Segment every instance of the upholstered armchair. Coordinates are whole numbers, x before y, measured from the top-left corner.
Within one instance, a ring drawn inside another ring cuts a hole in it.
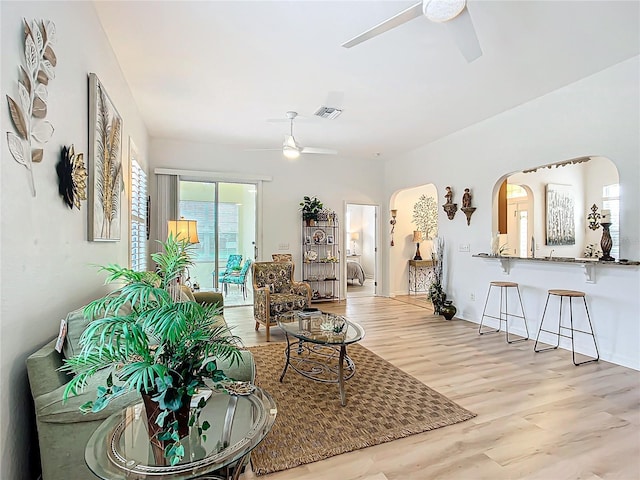
[[[286,253],[274,253],[276,254],[272,254],[272,260],[275,262],[291,262],[293,261],[292,254]]]
[[[254,301],[254,311],[255,327],[257,331],[262,323],[266,329],[266,340],[270,341],[270,327],[277,323],[278,316],[291,311],[301,310],[310,306],[311,302],[311,287],[306,283],[293,281],[294,267],[293,262],[257,262],[253,264],[252,277]]]

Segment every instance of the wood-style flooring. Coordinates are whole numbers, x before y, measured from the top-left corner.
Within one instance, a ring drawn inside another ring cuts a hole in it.
[[[362,345],[478,415],[468,421],[261,477],[247,470],[240,479],[295,480],[526,479],[554,480],[569,479],[640,479],[640,372],[602,361],[577,367],[572,364],[570,352],[565,349],[534,354],[532,341],[508,345],[503,334],[478,336],[476,324],[460,320],[447,321],[433,314],[425,301],[408,297],[396,298],[373,297],[350,299],[346,302],[321,305],[324,310],[344,314],[367,329]],[[247,345],[265,344],[264,326],[255,333],[251,306],[225,309],[225,318]],[[284,335],[277,327],[271,333],[271,341],[284,341]]]

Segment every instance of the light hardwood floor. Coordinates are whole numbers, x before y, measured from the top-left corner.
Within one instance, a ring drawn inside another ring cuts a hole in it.
[[[455,319],[450,322],[433,315],[427,304],[411,298],[395,299],[373,297],[351,299],[340,304],[323,304],[322,309],[344,314],[366,328],[366,335],[361,344],[479,416],[468,421],[261,477],[246,471],[240,479],[296,480],[497,479],[640,479],[640,372],[601,361],[576,367],[571,363],[571,352],[560,350],[534,354],[532,341],[507,345],[502,334],[477,336],[477,324]],[[225,318],[247,345],[264,344],[264,327],[255,333],[251,307],[225,309]],[[284,341],[284,335],[277,327],[271,333],[272,342]]]

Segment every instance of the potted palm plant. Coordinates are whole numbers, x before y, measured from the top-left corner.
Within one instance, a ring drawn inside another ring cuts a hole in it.
[[[179,280],[182,273],[191,264],[190,251],[193,245],[171,237],[163,244],[163,251],[151,255],[158,267],[156,272],[139,272],[117,265],[102,266],[101,270],[108,273],[107,282],[125,282],[124,286],[112,293],[89,304],[83,312],[90,321],[80,340],[81,352],[65,360],[62,369],[74,375],[64,391],[64,399],[77,393],[91,376],[104,369],[109,369],[106,384],[98,387],[96,399],[83,405],[82,410],[86,412],[103,410],[112,399],[134,389],[142,395],[149,423],[150,440],[172,466],[177,464],[185,454],[180,440],[188,431],[188,426],[195,423],[207,400],[201,399],[196,408],[190,411],[191,397],[201,388],[206,387],[204,379],[210,379],[214,384],[227,378],[217,367],[216,359],[230,360],[232,364],[240,362],[239,339],[231,334],[226,325],[217,318],[222,309],[216,305],[202,305],[194,301],[182,301]],[[201,433],[209,427],[204,421],[198,428]]]
[[[303,201],[299,204],[301,208],[303,220],[306,222],[307,226],[309,226],[314,222],[318,220],[318,216],[320,212],[323,208],[323,203],[316,197],[303,196]]]

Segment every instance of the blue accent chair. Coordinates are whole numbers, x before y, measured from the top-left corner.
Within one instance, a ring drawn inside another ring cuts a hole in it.
[[[223,286],[223,290],[226,295],[227,291],[227,284],[235,284],[240,285],[243,297],[246,301],[247,294],[246,285],[246,280],[248,271],[252,263],[252,259],[246,259],[238,275],[233,273],[224,275],[222,280],[220,282]]]
[[[242,260],[242,255],[238,254],[231,254],[228,259],[224,270],[218,273],[218,285],[222,285],[224,276],[230,274],[234,271],[234,267],[240,267]],[[212,274],[215,275],[215,270]]]

